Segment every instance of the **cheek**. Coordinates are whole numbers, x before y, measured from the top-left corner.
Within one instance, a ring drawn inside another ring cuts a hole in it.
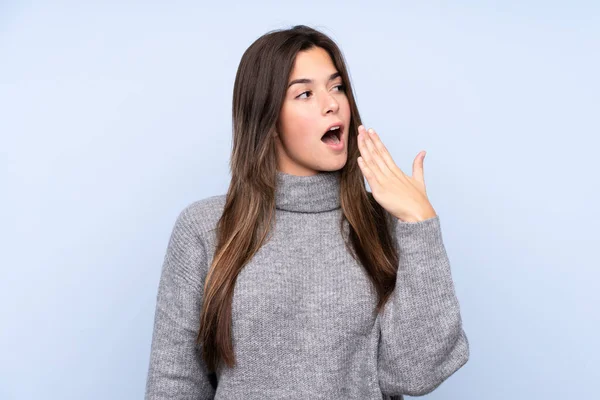
[[[283,127],[284,131],[289,132],[295,132],[304,131],[314,125],[314,116],[307,110],[300,107],[295,107],[292,105],[283,108],[281,114],[281,120]]]
[[[299,110],[294,110],[288,109],[282,116],[283,129],[285,134],[285,140],[290,146],[299,147],[305,146],[314,141],[315,134],[318,129],[318,122],[313,114]]]
[[[315,145],[315,132],[316,128],[314,119],[308,117],[298,116],[295,121],[295,124],[290,127],[288,134],[289,142],[290,146],[297,150],[303,150]]]
[[[344,97],[344,101],[340,102],[340,107],[342,108],[343,112],[346,116],[349,116],[350,114],[350,106],[347,97]]]

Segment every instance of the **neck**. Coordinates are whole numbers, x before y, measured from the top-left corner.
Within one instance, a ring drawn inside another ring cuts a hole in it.
[[[309,176],[299,176],[286,173],[278,170],[277,175],[276,200],[276,209],[294,212],[314,213],[334,210],[340,208],[340,197],[339,193],[341,172],[339,170],[333,171],[319,171],[317,174]]]

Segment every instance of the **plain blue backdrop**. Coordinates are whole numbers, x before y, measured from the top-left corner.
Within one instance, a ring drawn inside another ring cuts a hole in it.
[[[471,353],[469,362],[427,397],[431,399],[592,399],[599,379],[599,206],[600,202],[598,139],[600,132],[600,7],[598,2],[496,1],[430,2],[238,2],[5,2],[0,2],[0,203],[2,256],[0,276],[0,399],[134,399],[144,397],[158,281],[169,235],[179,211],[195,200],[225,192],[229,182],[232,89],[238,62],[248,46],[266,31],[303,24],[322,30],[338,43],[346,58],[364,124],[377,130],[401,169],[410,174],[415,154],[426,149],[425,176],[429,197],[440,218]]]

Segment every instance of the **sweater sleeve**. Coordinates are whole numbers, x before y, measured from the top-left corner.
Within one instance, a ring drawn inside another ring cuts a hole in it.
[[[194,344],[198,333],[203,291],[201,268],[206,269],[206,253],[199,234],[195,230],[185,208],[177,218],[167,248],[163,263],[158,289],[150,354],[150,360],[145,391],[145,400],[174,399],[214,399],[216,381],[213,374],[209,374],[202,358],[201,346]],[[211,384],[211,378],[215,383],[215,388]]]
[[[443,243],[439,215],[423,221],[413,222],[404,222],[396,219],[392,226],[399,251],[399,264],[395,289],[379,318],[380,335],[378,353],[378,374],[380,386],[383,393],[389,396],[420,396],[430,393],[467,362],[469,355],[469,347],[468,340],[463,329],[459,306],[452,279],[449,260]]]

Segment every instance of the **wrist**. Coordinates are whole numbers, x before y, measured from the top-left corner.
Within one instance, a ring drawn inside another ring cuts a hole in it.
[[[410,216],[402,218],[398,217],[397,218],[399,221],[404,222],[413,223],[420,222],[433,218],[437,216],[437,214],[433,208],[427,208],[429,209],[423,211],[419,213],[416,213]]]

